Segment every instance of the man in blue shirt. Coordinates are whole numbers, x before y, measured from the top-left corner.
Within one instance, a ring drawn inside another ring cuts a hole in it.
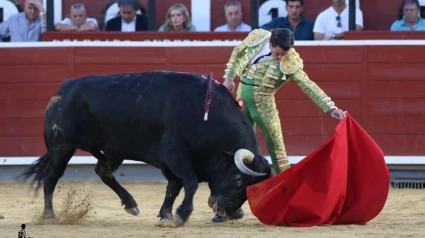
[[[10,37],[10,42],[34,42],[41,41],[42,33],[46,31],[46,18],[45,11],[42,4],[42,0],[25,0],[24,5],[25,6],[24,11],[11,16],[5,21],[0,24],[0,42],[2,42],[2,38]]]
[[[286,28],[292,31],[296,40],[314,40],[314,36],[313,32],[314,22],[309,20],[302,16],[304,0],[286,0],[286,9],[288,13],[287,17],[281,17],[273,19],[272,21],[261,26],[262,29],[269,30],[276,28]]]
[[[419,16],[420,10],[419,0],[404,0],[403,3],[402,8],[403,14],[403,18],[394,22],[391,27],[391,31],[421,31],[425,30],[425,20]]]

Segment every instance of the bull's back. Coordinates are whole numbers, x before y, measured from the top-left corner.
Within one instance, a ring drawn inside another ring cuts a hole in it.
[[[117,151],[139,151],[139,153],[149,153],[153,145],[158,143],[162,135],[167,129],[167,123],[171,120],[175,120],[183,118],[187,119],[188,113],[202,108],[204,97],[199,97],[205,94],[203,83],[197,75],[157,71],[153,72],[99,76],[89,76],[64,82],[60,90],[55,96],[61,97],[60,110],[56,107],[52,111],[55,121],[75,139],[80,149],[87,150],[94,145],[113,149]],[[188,96],[189,91],[192,95]]]
[[[122,116],[126,116],[128,112],[132,117],[136,115],[145,119],[150,119],[157,120],[166,112],[174,111],[184,107],[190,106],[201,107],[205,96],[205,83],[202,78],[194,74],[163,71],[153,71],[151,72],[114,75],[106,76],[89,76],[75,80],[79,82],[77,88],[74,92],[73,100],[84,102],[89,105],[92,111],[96,111],[96,114],[114,114],[118,113]],[[195,105],[186,105],[190,103]]]

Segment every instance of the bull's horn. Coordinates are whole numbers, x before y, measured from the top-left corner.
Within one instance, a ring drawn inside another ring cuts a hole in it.
[[[235,153],[234,157],[235,163],[239,170],[245,174],[252,176],[263,176],[267,174],[265,173],[261,173],[255,172],[248,168],[245,164],[245,163],[248,164],[252,162],[254,158],[255,155],[250,151],[246,149],[240,149]]]

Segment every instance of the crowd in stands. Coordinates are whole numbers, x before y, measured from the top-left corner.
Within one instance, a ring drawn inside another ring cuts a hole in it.
[[[349,31],[349,17],[348,6],[345,0],[331,0],[331,5],[319,14],[316,19],[308,19],[303,16],[304,0],[285,0],[287,17],[278,17],[259,27],[268,30],[281,27],[290,29],[294,34],[296,40],[335,40],[344,39],[344,32]],[[72,5],[69,11],[69,16],[55,25],[55,31],[118,31],[125,32],[148,31],[148,19],[145,14],[140,14],[142,7],[139,0],[119,0],[118,5],[120,10],[118,15],[106,22],[104,29],[99,29],[99,25],[96,19],[87,16],[87,10],[84,4],[77,3]],[[40,41],[42,33],[46,31],[46,13],[41,0],[25,0],[24,11],[10,17],[0,24],[0,40],[9,36],[11,42],[27,42]],[[420,5],[418,0],[401,0],[400,19],[396,20],[389,29],[392,31],[420,31],[425,30],[425,21],[420,15]],[[166,15],[164,23],[159,27],[158,31],[196,31],[196,26],[191,20],[190,13],[184,5],[178,3],[171,6]],[[251,26],[243,22],[243,11],[241,5],[238,1],[228,1],[224,7],[225,15],[227,23],[214,29],[215,32],[248,32],[252,30]],[[364,29],[362,10],[356,8],[355,20],[356,32]]]

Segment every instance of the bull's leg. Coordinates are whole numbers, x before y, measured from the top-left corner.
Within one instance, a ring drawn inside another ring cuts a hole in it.
[[[159,158],[164,166],[177,178],[183,186],[185,192],[185,196],[183,200],[181,205],[178,207],[174,216],[174,223],[177,227],[183,225],[187,221],[193,210],[193,198],[198,188],[198,180],[192,166],[192,161],[190,156],[186,150],[185,151],[185,146],[180,143],[180,141],[168,136],[164,136],[161,142],[161,146],[159,152]]]
[[[53,206],[53,193],[57,184],[58,180],[62,177],[69,161],[75,152],[76,148],[71,148],[65,145],[58,150],[50,150],[48,153],[49,159],[46,171],[46,175],[44,177],[44,182],[43,186],[44,194],[44,206],[43,219],[51,219],[55,217]]]
[[[139,215],[139,210],[136,202],[130,193],[124,188],[120,185],[114,176],[114,173],[122,163],[124,161],[121,159],[116,159],[112,161],[114,163],[108,163],[107,158],[103,154],[96,152],[91,152],[98,160],[95,169],[96,173],[104,183],[106,185],[112,189],[118,196],[121,199],[122,205],[125,205],[125,211],[130,214],[135,215]]]
[[[173,225],[173,221],[172,210],[174,202],[176,198],[179,194],[183,186],[182,185],[179,179],[172,174],[169,170],[165,168],[165,169],[162,170],[164,177],[168,180],[167,189],[164,200],[163,204],[158,215],[160,217],[160,221],[159,225],[162,227],[172,227]]]
[[[193,210],[193,198],[198,188],[198,180],[195,174],[191,168],[187,168],[184,173],[185,173],[182,180],[183,185],[185,193],[185,196],[183,200],[181,205],[177,208],[176,213],[174,217],[174,222],[176,226],[180,226],[182,225],[187,221]]]

